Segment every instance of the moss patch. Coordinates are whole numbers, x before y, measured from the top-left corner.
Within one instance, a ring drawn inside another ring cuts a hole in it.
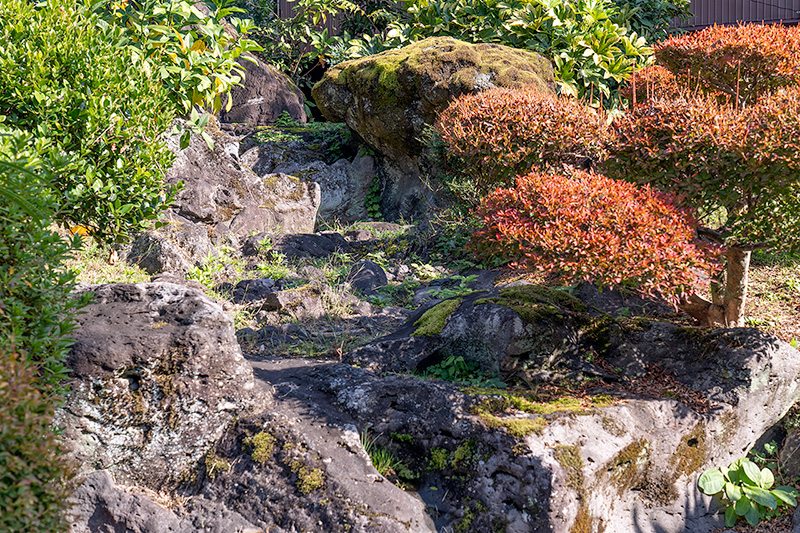
[[[456,299],[447,300],[438,304],[425,312],[414,324],[417,328],[412,334],[412,336],[427,336],[440,334],[444,328],[448,319],[462,303],[461,297]]]
[[[644,479],[649,461],[649,442],[644,438],[633,442],[620,451],[606,466],[606,472],[608,477],[621,495],[626,491],[640,484]]]
[[[535,434],[540,435],[549,422],[544,417],[524,418],[501,418],[487,412],[483,412],[478,414],[490,428],[505,428],[510,435],[519,438],[523,438],[531,434]]]
[[[273,435],[267,432],[260,432],[253,436],[245,438],[243,442],[245,446],[251,448],[251,457],[253,461],[262,465],[267,463],[271,457],[276,439]]]
[[[506,307],[516,312],[527,322],[534,323],[546,318],[562,316],[566,313],[584,313],[588,310],[585,304],[565,291],[539,285],[520,285],[501,289],[499,297],[482,298],[475,301],[474,305],[489,303]]]
[[[225,459],[218,456],[212,451],[210,451],[205,455],[204,462],[206,473],[210,479],[215,479],[218,475],[229,471],[231,467],[229,462]]]
[[[309,467],[300,461],[292,461],[289,466],[292,472],[298,476],[297,487],[302,494],[307,495],[316,490],[324,487],[325,476],[321,469]]]
[[[708,454],[708,449],[704,424],[698,422],[691,432],[683,437],[675,453],[672,458],[672,464],[674,468],[676,478],[682,475],[688,475],[698,470],[705,464]]]
[[[583,472],[584,463],[581,454],[579,445],[560,445],[555,447],[555,458],[566,471],[567,475],[566,485],[576,491],[579,502],[579,508],[576,516],[570,529],[570,533],[592,533],[596,531],[602,531],[604,527],[602,522],[591,516],[586,504],[587,494]]]

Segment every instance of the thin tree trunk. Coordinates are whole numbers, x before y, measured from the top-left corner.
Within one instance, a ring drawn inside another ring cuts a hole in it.
[[[727,327],[743,327],[748,284],[748,277],[751,252],[734,247],[726,249],[726,280],[724,296],[725,322]]]
[[[744,311],[746,303],[749,267],[751,252],[734,247],[730,247],[725,252],[726,266],[723,272],[711,282],[712,302],[694,294],[679,305],[685,312],[699,321],[701,325],[713,328],[728,327],[744,327]]]

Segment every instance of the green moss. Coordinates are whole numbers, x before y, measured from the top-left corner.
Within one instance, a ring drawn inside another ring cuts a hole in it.
[[[275,437],[267,432],[260,432],[253,436],[245,438],[243,442],[245,445],[252,449],[251,454],[253,461],[262,465],[268,462],[272,454],[275,442]]]
[[[231,467],[229,463],[226,459],[219,457],[211,450],[205,455],[204,462],[206,473],[210,479],[214,479],[218,474],[228,472]]]
[[[437,471],[443,470],[448,465],[449,461],[449,453],[446,449],[442,448],[432,448],[431,451],[431,457],[429,463],[429,469]]]
[[[588,310],[585,304],[581,301],[563,290],[541,285],[519,285],[505,288],[499,290],[500,295],[513,301],[531,304],[546,304],[555,305],[563,309],[574,312],[584,313]]]
[[[324,487],[325,476],[321,469],[309,467],[300,461],[292,461],[289,466],[292,472],[298,476],[297,487],[302,494],[307,495],[316,490]]]
[[[438,304],[425,312],[414,324],[417,328],[412,334],[412,336],[427,336],[440,334],[444,328],[448,319],[462,303],[462,298],[447,300]]]
[[[600,394],[593,397],[577,398],[569,396],[558,397],[547,401],[540,402],[515,392],[495,389],[465,388],[465,392],[477,395],[487,395],[491,397],[481,401],[473,410],[494,413],[504,412],[513,409],[534,414],[547,415],[562,412],[581,414],[591,414],[595,408],[606,407],[614,404],[614,400],[610,395]]]
[[[452,455],[451,466],[455,469],[461,464],[465,462],[469,462],[472,458],[473,454],[473,448],[474,444],[471,442],[465,442],[459,445]]]
[[[704,423],[697,423],[691,432],[683,437],[675,453],[672,458],[672,463],[675,470],[675,478],[684,475],[688,475],[700,469],[706,462],[708,455],[708,449]]]
[[[621,495],[626,491],[639,485],[644,480],[649,462],[649,443],[646,439],[642,438],[628,445],[615,456],[606,466],[606,472],[610,479],[617,488],[619,494]]]
[[[464,533],[470,530],[474,521],[477,517],[477,510],[470,507],[465,511],[464,515],[460,521],[454,527],[455,531],[460,533]]]
[[[505,428],[510,435],[519,438],[523,438],[531,434],[535,434],[540,435],[548,423],[546,419],[542,417],[526,418],[501,418],[487,412],[482,412],[478,414],[490,428]]]
[[[584,465],[579,445],[559,445],[555,447],[555,458],[567,472],[567,486],[578,492],[579,496],[585,492],[583,473],[583,467]]]
[[[391,433],[390,435],[392,439],[403,444],[409,445],[413,443],[413,438],[410,434]]]

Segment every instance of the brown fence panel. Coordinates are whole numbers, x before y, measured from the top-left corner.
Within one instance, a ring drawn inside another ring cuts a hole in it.
[[[683,23],[676,21],[675,26],[688,29],[700,28],[717,24],[734,24],[742,22],[761,23],[774,23],[783,21],[785,23],[800,23],[800,0],[691,0],[690,11],[695,15]]]

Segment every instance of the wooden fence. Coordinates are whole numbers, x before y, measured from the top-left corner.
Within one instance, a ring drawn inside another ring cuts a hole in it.
[[[800,0],[691,0],[690,11],[695,15],[685,22],[675,25],[689,30],[719,24],[735,24],[741,22],[762,23],[775,23],[779,22],[790,23],[800,23]]]

